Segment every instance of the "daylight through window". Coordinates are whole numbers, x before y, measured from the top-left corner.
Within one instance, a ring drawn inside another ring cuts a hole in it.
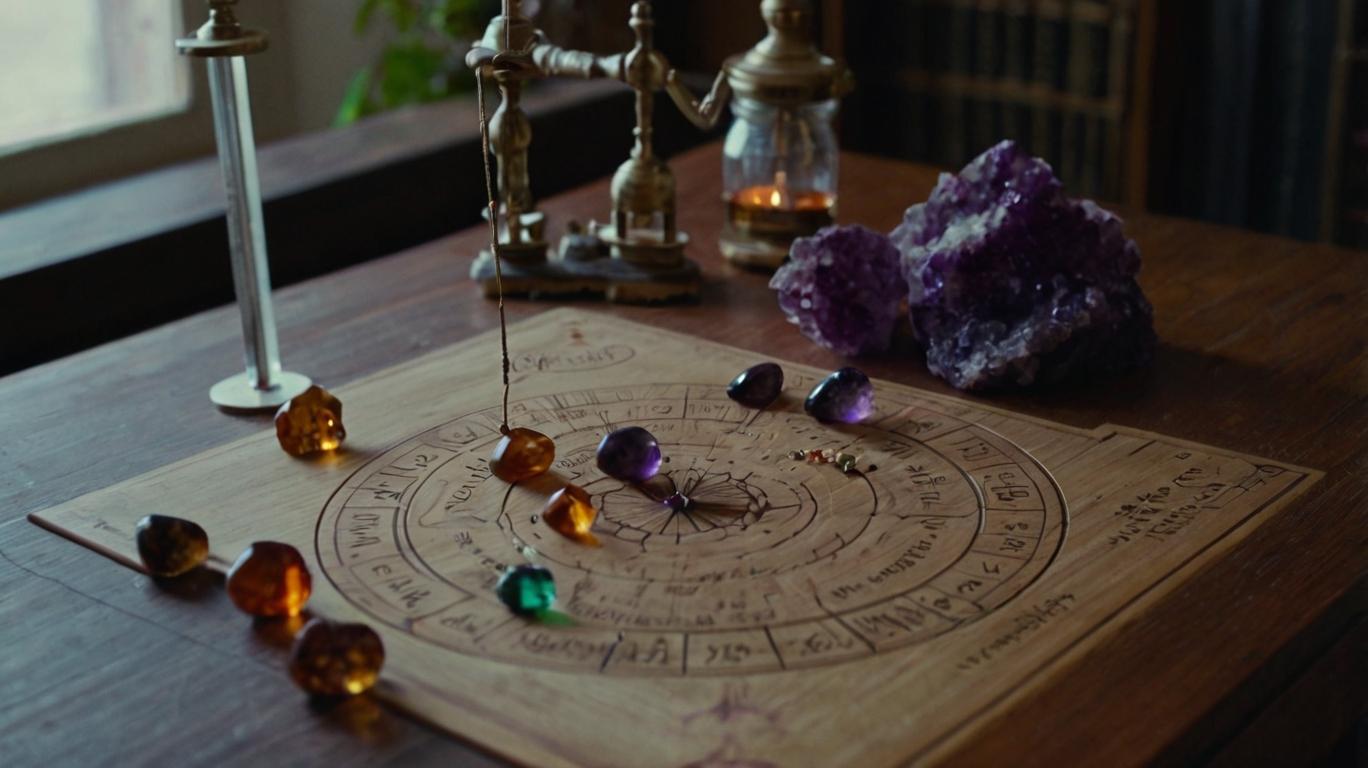
[[[173,40],[182,33],[179,4],[176,0],[45,0],[41,2],[0,1],[0,121],[0,154],[153,117],[185,108],[188,98],[187,69],[175,51]]]

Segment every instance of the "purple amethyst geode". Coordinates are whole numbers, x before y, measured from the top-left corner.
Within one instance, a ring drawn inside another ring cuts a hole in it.
[[[943,174],[927,202],[912,206],[890,237],[902,256],[913,333],[924,346],[929,369],[960,390],[980,390],[1051,382],[1071,375],[1121,371],[1147,363],[1155,343],[1151,308],[1135,279],[1141,262],[1137,246],[1123,234],[1121,220],[1088,200],[1068,199],[1049,165],[1006,140],[984,152],[956,175]]]
[[[798,325],[803,333],[817,343],[841,354],[850,356],[887,351],[907,291],[900,254],[886,236],[858,225],[827,227],[813,236],[795,240],[788,260],[771,279],[770,287],[778,291],[779,304],[791,322]]]

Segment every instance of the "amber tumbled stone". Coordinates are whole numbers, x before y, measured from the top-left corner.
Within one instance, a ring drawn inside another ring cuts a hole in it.
[[[288,453],[295,456],[302,456],[334,450],[341,445],[346,436],[342,420],[342,404],[337,398],[322,388],[315,385],[283,404],[277,412],[274,421],[280,446]]]
[[[293,616],[299,614],[311,594],[311,578],[304,559],[294,547],[280,542],[255,542],[242,553],[228,572],[226,586],[230,598],[239,609],[254,616],[268,617],[279,616]]]
[[[577,485],[569,484],[551,496],[542,512],[542,520],[551,528],[562,535],[585,544],[598,544],[597,538],[590,532],[598,511],[593,507],[590,495]]]
[[[335,622],[313,618],[296,637],[290,653],[289,672],[295,683],[307,693],[324,696],[356,695],[370,689],[378,679],[385,657],[382,641],[376,632],[364,624]]]
[[[513,428],[501,438],[491,455],[490,468],[494,475],[506,482],[514,483],[526,480],[546,472],[550,467],[555,457],[555,446],[551,438],[537,431],[525,428]]]
[[[205,563],[209,553],[208,535],[202,527],[191,521],[175,517],[154,514],[143,517],[135,526],[135,539],[140,558],[150,574],[160,577],[173,577],[181,575]]]

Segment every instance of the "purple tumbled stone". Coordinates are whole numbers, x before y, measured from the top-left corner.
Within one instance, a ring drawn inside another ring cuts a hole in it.
[[[824,423],[856,423],[864,420],[873,412],[874,390],[872,383],[866,374],[853,367],[843,367],[829,375],[815,386],[805,401],[805,409],[809,415]]]
[[[1141,256],[1134,242],[1124,236],[1121,220],[1088,200],[1068,199],[1049,165],[1005,141],[989,149],[955,175],[943,174],[927,202],[910,207],[891,239],[902,253],[913,333],[924,346],[929,369],[959,389],[978,390],[1053,381],[1077,373],[1118,371],[1147,363],[1155,343],[1151,307],[1136,281]]]
[[[656,438],[648,431],[640,427],[632,426],[617,429],[606,435],[599,444],[596,454],[597,465],[605,474],[622,481],[636,483],[646,482],[656,475],[662,462],[662,454]]]
[[[898,251],[886,236],[858,225],[827,227],[811,237],[797,239],[793,244],[789,261],[778,270],[771,280],[770,287],[778,292],[779,303],[789,321],[799,326],[802,333],[820,345],[844,355],[854,355],[882,352],[888,348],[907,291]]]
[[[743,371],[734,378],[727,389],[727,395],[734,401],[749,408],[764,409],[777,399],[782,390],[784,378],[782,369],[777,363],[765,362],[751,367]]]

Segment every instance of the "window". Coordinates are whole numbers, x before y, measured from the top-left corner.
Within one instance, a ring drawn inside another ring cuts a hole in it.
[[[0,120],[0,154],[183,110],[188,105],[188,69],[175,50],[174,39],[183,34],[178,0],[8,0],[0,4]]]

